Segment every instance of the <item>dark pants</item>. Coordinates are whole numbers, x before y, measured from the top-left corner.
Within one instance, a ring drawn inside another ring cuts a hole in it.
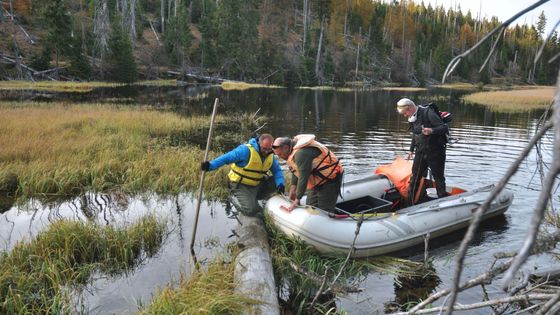
[[[307,198],[306,204],[319,208],[326,211],[334,213],[336,205],[337,200],[340,193],[340,189],[342,180],[342,174],[339,173],[336,178],[321,185],[313,189],[306,192]]]
[[[232,203],[238,211],[248,216],[262,216],[262,208],[258,201],[268,198],[271,194],[275,192],[275,182],[273,177],[269,177],[256,186],[252,186],[239,183],[230,182],[229,186],[231,194],[231,199]]]
[[[446,187],[444,174],[446,154],[445,147],[444,147],[433,150],[416,152],[413,163],[412,170],[412,175],[410,179],[408,204],[413,205],[418,189],[422,189],[421,185],[421,178],[427,176],[427,168],[429,167],[433,176],[437,192],[438,198],[446,196]]]

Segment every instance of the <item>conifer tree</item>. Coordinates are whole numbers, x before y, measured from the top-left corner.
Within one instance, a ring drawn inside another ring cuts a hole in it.
[[[169,24],[164,35],[164,40],[167,53],[170,55],[175,65],[183,66],[186,60],[189,56],[190,48],[192,40],[192,36],[187,17],[187,11],[185,6],[180,6],[178,12],[177,16],[172,16],[169,21]]]
[[[135,81],[137,77],[137,71],[136,64],[133,53],[132,44],[128,34],[123,28],[119,17],[113,20],[112,29],[112,33],[109,40],[109,53],[107,57],[107,67],[109,74],[109,79],[119,82],[127,83],[131,83]]]
[[[72,18],[65,4],[64,0],[47,0],[42,15],[48,31],[47,35],[48,47],[51,47],[54,51],[56,59],[55,60],[57,68],[59,63],[59,58],[69,50],[71,40]]]

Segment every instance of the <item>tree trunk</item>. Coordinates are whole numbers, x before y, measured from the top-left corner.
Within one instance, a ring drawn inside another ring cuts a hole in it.
[[[164,34],[165,30],[165,0],[161,0],[160,12],[161,14],[161,33]],[[204,1],[203,2],[204,4]]]
[[[94,19],[93,32],[96,36],[97,40],[97,49],[98,55],[102,65],[103,63],[105,54],[108,50],[108,45],[110,30],[110,23],[108,9],[107,4],[107,0],[100,0],[95,8]]]
[[[323,83],[322,82],[322,76],[319,71],[320,59],[322,47],[323,38],[324,26],[325,17],[323,15],[321,22],[320,35],[319,39],[317,52],[315,66],[315,74],[319,84]]]
[[[240,224],[236,231],[239,236],[238,242],[240,251],[235,260],[234,278],[237,284],[235,290],[236,293],[262,302],[256,304],[242,314],[263,314],[280,315],[280,308],[278,301],[271,256],[266,232],[264,228],[264,224],[261,219],[239,215]]]
[[[362,29],[360,25],[359,32],[358,41],[356,58],[355,75],[354,80],[356,83],[359,67],[359,59],[360,53],[361,39],[361,35]]]
[[[305,55],[305,50],[307,34],[308,14],[308,0],[304,0],[303,3],[303,31],[302,50],[302,55]]]

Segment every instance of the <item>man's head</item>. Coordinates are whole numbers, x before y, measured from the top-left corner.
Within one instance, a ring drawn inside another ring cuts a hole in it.
[[[416,111],[416,106],[414,102],[407,98],[401,98],[397,103],[397,111],[401,114],[408,118],[412,116]]]
[[[273,150],[276,155],[284,160],[287,160],[292,150],[292,142],[290,138],[286,137],[280,137],[275,139],[273,144],[272,146]]]
[[[259,141],[260,154],[264,157],[272,153],[272,144],[274,139],[272,135],[268,134],[265,133],[260,136],[258,141]]]

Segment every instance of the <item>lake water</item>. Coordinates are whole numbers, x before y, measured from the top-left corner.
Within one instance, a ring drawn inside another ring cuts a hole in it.
[[[495,113],[484,107],[461,102],[457,91],[435,90],[426,92],[366,91],[345,92],[277,89],[261,89],[225,92],[216,87],[202,87],[156,88],[129,87],[113,89],[100,89],[87,94],[36,94],[25,92],[2,92],[1,99],[69,100],[73,101],[120,102],[127,105],[146,104],[175,111],[183,116],[198,113],[210,114],[215,96],[220,99],[219,114],[227,114],[243,111],[265,115],[269,120],[261,131],[271,133],[275,136],[291,136],[301,133],[312,133],[341,158],[347,178],[371,173],[377,166],[389,163],[397,156],[406,154],[410,140],[407,123],[395,110],[394,104],[400,97],[408,97],[420,103],[436,99],[440,109],[453,112],[452,136],[459,140],[447,150],[446,178],[448,184],[469,189],[497,182],[535,133],[542,111],[515,113]],[[154,212],[168,219],[171,232],[157,256],[147,260],[131,274],[117,278],[99,278],[83,296],[90,314],[135,313],[139,299],[146,304],[157,289],[178,278],[181,272],[189,274],[194,266],[189,250],[195,201],[187,193],[176,198],[153,196],[132,198],[125,204],[101,197],[89,206],[91,213],[99,222],[130,222],[144,213]],[[515,195],[514,203],[504,215],[486,222],[468,251],[462,280],[475,276],[488,269],[495,252],[517,250],[523,240],[540,188],[540,177],[537,166],[538,152],[534,149],[507,186]],[[8,205],[0,218],[0,243],[7,251],[19,240],[32,237],[51,222],[62,217],[85,218],[78,199],[58,205],[45,205],[35,202],[16,207]],[[227,243],[235,240],[233,230],[238,224],[228,205],[213,201],[202,205],[195,250],[198,260],[212,259]],[[351,314],[374,314],[389,311],[388,305],[394,302],[403,303],[404,290],[398,289],[395,276],[373,272],[360,285],[364,292],[338,298],[337,304]],[[455,233],[432,241],[430,250],[436,277],[419,285],[434,290],[449,288],[454,268],[453,258],[463,233]],[[458,303],[481,302],[483,294],[478,287],[459,295]],[[552,134],[542,142],[540,153],[545,162],[550,162],[552,153]],[[423,245],[398,254],[413,260],[422,261]],[[525,266],[527,270],[548,265],[549,257],[534,258]],[[501,295],[498,281],[487,287],[490,298]]]

